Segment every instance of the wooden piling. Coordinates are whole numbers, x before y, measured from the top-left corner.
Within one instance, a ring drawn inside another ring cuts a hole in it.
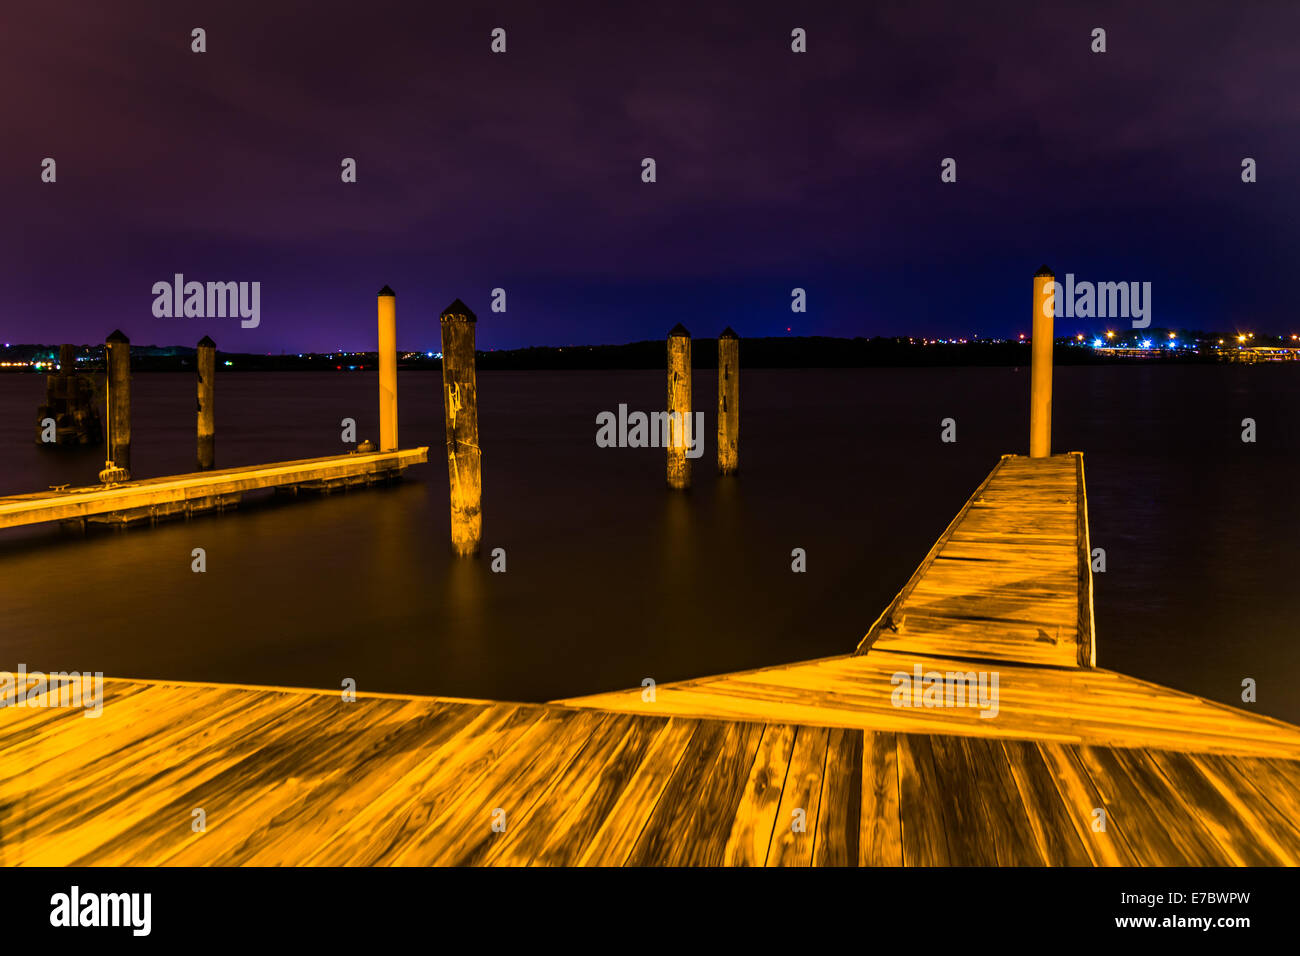
[[[1030,458],[1045,458],[1051,455],[1051,427],[1054,327],[1054,273],[1045,265],[1034,275],[1031,357],[1030,435]]]
[[[726,475],[735,473],[738,469],[739,393],[739,337],[729,326],[720,335],[718,341],[718,396],[717,457],[719,474]]]
[[[667,478],[669,486],[675,489],[688,489],[691,483],[691,462],[687,455],[687,431],[691,426],[692,401],[691,382],[691,339],[689,331],[679,323],[669,332],[667,342],[667,364],[668,372],[667,395],[668,427],[667,456]]]
[[[215,427],[214,404],[216,360],[216,343],[206,334],[197,344],[197,462],[199,471],[212,470],[215,465]]]
[[[130,351],[129,339],[119,330],[115,330],[106,340],[107,392],[107,411],[109,438],[108,459],[116,468],[130,470],[131,430]]]
[[[378,353],[380,440],[379,448],[381,452],[396,451],[398,447],[396,320],[395,292],[386,284],[378,294]]]
[[[443,389],[450,494],[452,547],[457,555],[472,555],[478,551],[481,538],[481,454],[478,431],[475,350],[476,315],[457,298],[440,316],[442,351]]]

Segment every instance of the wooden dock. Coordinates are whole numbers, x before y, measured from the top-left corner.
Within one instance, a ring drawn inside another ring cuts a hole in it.
[[[162,517],[230,506],[244,493],[261,489],[324,490],[330,487],[386,480],[401,473],[407,466],[427,462],[427,447],[380,453],[356,453],[184,474],[106,485],[66,488],[28,494],[0,497],[0,529],[47,522],[114,516],[124,519]]]
[[[335,691],[109,679],[99,718],[71,708],[8,707],[0,711],[0,864],[786,865],[1300,865],[1300,728],[1092,666],[1091,610],[1081,458],[1061,455],[1041,461],[1003,458],[854,654],[660,686],[650,702],[639,688],[542,705],[365,694],[348,703]],[[997,673],[996,708],[898,705],[898,676]]]

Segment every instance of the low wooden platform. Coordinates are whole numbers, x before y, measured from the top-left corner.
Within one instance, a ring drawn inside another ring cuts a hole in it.
[[[594,865],[1300,865],[1300,728],[1092,666],[1091,602],[1081,458],[1062,456],[1034,463],[1003,459],[855,654],[659,686],[650,700],[640,688],[540,705],[367,694],[349,703],[336,691],[109,679],[98,718],[72,706],[0,708],[0,864]],[[936,707],[899,695],[900,678],[985,679],[985,698]],[[1059,641],[1039,641],[1036,631],[1060,626]],[[47,702],[60,691],[47,689],[25,704]],[[1066,553],[1076,554],[1075,575],[1065,573]]]
[[[380,480],[400,473],[407,466],[427,462],[427,446],[390,452],[339,455],[162,477],[106,486],[98,485],[0,497],[0,529],[45,522],[91,518],[95,516],[155,512],[159,517],[179,513],[197,506],[231,505],[235,496],[253,490],[302,486],[321,487],[323,483]]]
[[[0,865],[428,865],[432,864],[569,865],[1297,864],[1300,860],[1300,762],[1296,760],[925,733],[898,733],[779,722],[674,718],[536,705],[372,695],[345,703],[338,693],[110,680],[98,719],[71,709],[5,708],[0,718]],[[1092,829],[1097,808],[1107,811],[1105,832]],[[194,810],[203,810],[205,830],[196,833]]]

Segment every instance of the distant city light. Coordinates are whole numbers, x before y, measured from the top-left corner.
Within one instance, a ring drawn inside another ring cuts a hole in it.
[[[1099,337],[1094,339],[1093,344],[1093,348],[1099,348],[1103,347],[1103,340]]]
[[[1142,340],[1141,347],[1145,349],[1150,348],[1152,344],[1151,340]]]
[[[223,365],[228,367],[233,366],[233,361],[231,360],[225,360]]]

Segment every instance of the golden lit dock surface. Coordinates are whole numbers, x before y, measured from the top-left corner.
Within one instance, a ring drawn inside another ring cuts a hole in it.
[[[5,865],[222,864],[892,865],[961,864],[1294,864],[1300,860],[1300,760],[927,733],[901,733],[770,722],[674,718],[535,705],[363,696],[349,704],[336,693],[109,680],[101,717],[88,719],[78,710],[10,708],[0,713],[0,862]],[[1095,807],[1108,813],[1105,833],[1092,830]],[[205,814],[205,832],[193,831],[196,809]]]
[[[0,529],[44,522],[77,519],[141,509],[158,509],[170,512],[254,490],[355,480],[362,481],[397,472],[410,465],[427,462],[427,447],[386,452],[357,453],[200,472],[133,481],[108,486],[98,485],[0,497]]]
[[[1035,460],[1020,456],[1005,456],[967,502],[901,592],[871,628],[858,652],[874,646],[884,650],[1057,666],[1095,663],[1092,629],[1091,582],[1082,454],[1073,453]]]
[[[1049,741],[1062,743],[1300,759],[1300,728],[1104,669],[1026,667],[871,650],[865,657],[852,655],[659,685],[653,703],[643,702],[640,689],[575,698],[557,703],[610,711],[751,721],[764,719],[856,729]],[[923,675],[998,673],[996,713],[985,718],[977,706],[894,706],[895,674],[914,676],[919,665]]]
[[[657,686],[652,701],[640,688],[542,705],[375,695],[344,702],[338,692],[109,679],[99,718],[70,707],[0,709],[0,864],[16,864],[995,865],[1300,865],[1300,728],[1091,666],[1091,599],[1081,458],[1062,456],[1035,462],[1003,458],[855,654]],[[965,674],[967,690],[996,674],[997,694],[946,707],[928,704],[920,683]],[[900,695],[899,674],[914,681],[916,693]],[[1038,610],[1037,591],[1055,595]],[[980,542],[999,546],[980,556]]]

